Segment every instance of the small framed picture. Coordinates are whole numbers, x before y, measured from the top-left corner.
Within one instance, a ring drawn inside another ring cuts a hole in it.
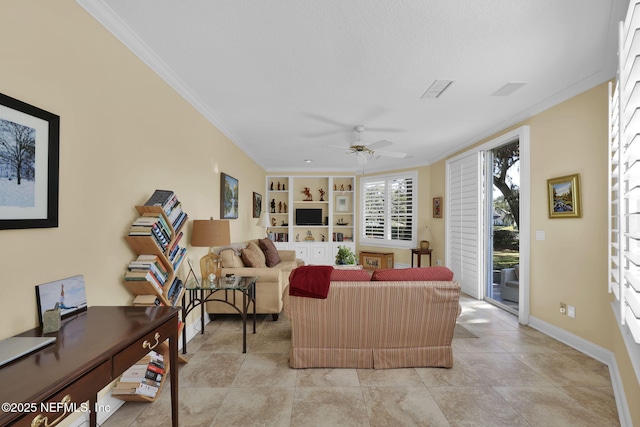
[[[442,197],[436,197],[434,198],[433,199],[433,218],[442,218]]]
[[[259,218],[262,210],[262,195],[258,193],[254,192],[253,193],[253,218]]]
[[[238,180],[224,173],[221,173],[220,207],[221,213],[221,219],[238,219],[238,214],[239,184]]]
[[[548,198],[549,218],[580,218],[582,214],[581,209],[579,174],[570,175],[546,180],[548,183]]]
[[[335,211],[338,212],[349,212],[349,197],[344,195],[337,195],[335,199],[336,202],[335,207]]]
[[[35,287],[40,325],[43,325],[43,317],[45,311],[53,309],[60,309],[61,319],[83,311],[87,309],[87,302],[84,279],[82,275],[75,276],[42,284]]]

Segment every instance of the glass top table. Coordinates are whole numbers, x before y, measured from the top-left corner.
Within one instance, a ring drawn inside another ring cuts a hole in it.
[[[212,282],[205,280],[197,280],[193,278],[187,281],[182,299],[182,319],[185,320],[190,312],[200,305],[201,312],[201,334],[204,334],[205,320],[205,303],[211,301],[218,301],[227,304],[235,309],[241,315],[243,323],[243,353],[246,353],[246,324],[249,306],[253,303],[253,333],[256,334],[256,294],[255,287],[259,276],[234,276],[232,280],[226,277],[221,277],[216,279]],[[183,331],[183,343],[182,352],[186,355],[186,335]],[[242,294],[242,301],[238,300],[236,290]],[[189,294],[189,300],[187,303],[187,294]]]

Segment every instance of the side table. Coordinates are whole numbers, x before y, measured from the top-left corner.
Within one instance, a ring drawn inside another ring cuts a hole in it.
[[[412,254],[411,255],[411,267],[415,266],[414,265],[414,255],[417,255],[417,267],[421,267],[421,261],[422,255],[428,255],[429,257],[429,266],[433,265],[432,264],[431,256],[432,254],[432,249],[425,249],[418,248],[414,249],[411,249]]]
[[[213,285],[203,280],[200,284],[195,278],[187,281],[182,299],[182,320],[186,319],[188,314],[199,305],[201,309],[201,334],[204,334],[205,320],[205,304],[209,301],[219,301],[228,304],[238,311],[242,318],[243,324],[243,353],[246,353],[246,324],[249,304],[253,303],[253,333],[256,334],[256,295],[255,284],[260,276],[235,276],[233,283],[228,283],[225,278],[217,278]],[[243,294],[242,301],[242,310],[237,306],[236,295],[235,291],[239,291]],[[182,333],[183,345],[182,352],[186,355],[186,334]],[[187,291],[189,294],[189,303],[186,303],[186,297]]]

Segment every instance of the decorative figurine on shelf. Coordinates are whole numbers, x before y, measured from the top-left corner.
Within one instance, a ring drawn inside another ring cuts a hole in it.
[[[281,185],[279,181],[278,180],[277,189],[279,192],[281,189]]]
[[[299,234],[296,234],[296,236],[295,241],[297,242],[301,241],[299,239]]]
[[[278,213],[282,213],[282,202],[280,202],[282,201],[278,202]]]
[[[287,209],[287,205],[286,202],[283,202],[283,213],[288,213]]]
[[[273,180],[270,184],[270,190],[273,191],[274,187],[274,185]]]
[[[285,185],[283,182],[282,186],[282,190],[285,191]]]
[[[313,241],[315,240],[313,236],[311,231],[309,229],[307,232],[307,237],[306,235],[305,241]]]
[[[334,191],[337,191],[337,184],[334,184]]]
[[[320,200],[318,201],[324,201],[324,198],[325,192],[321,187],[319,190],[320,196]]]
[[[276,219],[274,218],[271,219],[272,225],[272,226],[276,226]]]
[[[340,189],[340,191],[344,191],[344,184],[341,184]]]
[[[352,191],[352,185],[350,184],[348,184],[348,190],[351,191]]]
[[[303,200],[306,201],[313,201],[311,192],[310,191],[309,187],[304,187],[303,191],[300,192],[306,196],[307,197]]]
[[[324,242],[325,242],[325,235],[323,234],[321,234],[321,241]]]

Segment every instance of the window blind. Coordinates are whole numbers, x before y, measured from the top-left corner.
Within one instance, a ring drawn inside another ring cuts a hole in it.
[[[362,210],[362,223],[361,243],[364,244],[406,247],[416,247],[416,233],[415,220],[416,210],[415,195],[417,183],[417,172],[411,172],[402,174],[361,178]]]
[[[638,5],[632,2],[627,15],[627,20],[619,26],[618,71],[615,83],[609,85],[609,145],[610,149],[609,164],[610,177],[609,194],[609,278],[608,289],[615,295],[616,303],[615,311],[620,323],[626,327],[636,344],[640,344],[640,30],[640,23],[638,17],[634,18],[634,13],[640,15],[640,10],[636,11]]]

